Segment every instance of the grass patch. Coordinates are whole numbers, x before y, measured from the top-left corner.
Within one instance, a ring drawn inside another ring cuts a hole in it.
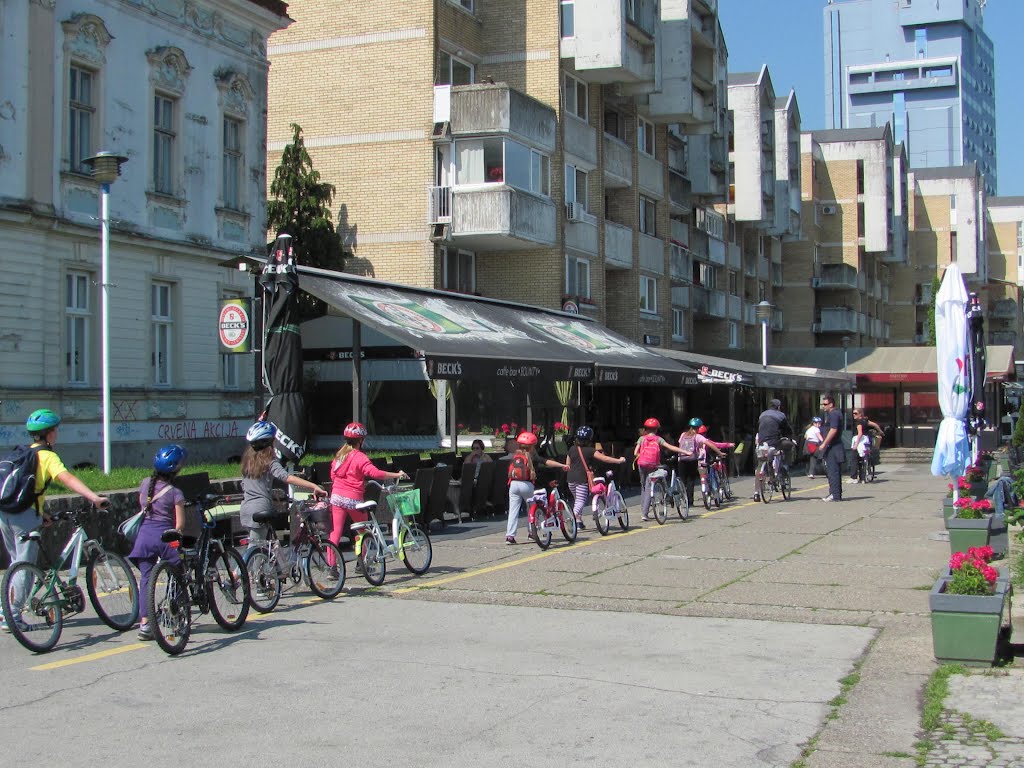
[[[967,667],[959,664],[942,665],[932,673],[925,687],[922,717],[922,729],[926,736],[915,743],[917,753],[915,757],[918,766],[925,766],[929,753],[936,747],[932,735],[939,735],[942,740],[950,740],[955,738],[955,728],[953,724],[941,722],[941,716],[946,710],[945,701],[949,693],[948,678],[953,675],[968,673]],[[983,740],[989,742],[1004,738],[1004,734],[993,724],[985,720],[977,719],[957,710],[948,710],[957,712],[971,739]]]
[[[886,757],[901,759],[910,759],[915,757],[912,754],[900,751],[889,751],[881,753],[881,754]]]

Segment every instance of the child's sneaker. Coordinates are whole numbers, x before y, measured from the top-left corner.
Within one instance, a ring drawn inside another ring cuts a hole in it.
[[[516,545],[517,543],[514,537],[512,536],[506,536],[505,539],[505,544],[508,545]]]

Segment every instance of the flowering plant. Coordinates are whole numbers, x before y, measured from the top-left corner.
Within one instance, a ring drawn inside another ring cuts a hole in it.
[[[975,500],[968,497],[960,497],[953,503],[956,510],[956,516],[962,519],[980,519],[993,511],[992,503],[989,499]]]
[[[553,424],[554,435],[564,435],[568,434],[569,430],[569,426],[563,422],[557,421]]]
[[[987,468],[980,467],[980,458],[979,460],[979,464],[972,465],[966,468],[963,478],[960,480],[965,480],[968,484],[984,482],[987,477]]]
[[[970,547],[967,552],[957,552],[952,555],[949,563],[951,578],[946,588],[946,594],[971,595],[988,595],[993,594],[996,581],[998,577],[998,571],[989,564],[993,555],[993,549],[987,545],[982,547]]]
[[[519,427],[517,423],[513,422],[506,423],[503,423],[494,429],[494,437],[501,438],[516,437],[519,432]]]

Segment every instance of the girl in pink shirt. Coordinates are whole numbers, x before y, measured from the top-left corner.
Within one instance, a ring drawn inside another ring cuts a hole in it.
[[[333,543],[338,544],[342,535],[342,531],[348,518],[353,522],[362,522],[368,519],[368,515],[356,509],[356,505],[364,501],[364,484],[366,479],[381,480],[409,478],[405,472],[388,472],[375,467],[361,449],[367,431],[364,425],[356,421],[347,425],[344,431],[345,444],[339,449],[331,466],[332,487],[330,501],[332,509],[332,530],[329,538]]]

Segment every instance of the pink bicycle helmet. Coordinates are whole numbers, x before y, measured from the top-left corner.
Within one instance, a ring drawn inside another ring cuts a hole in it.
[[[346,439],[357,438],[362,438],[366,437],[367,433],[366,427],[362,423],[356,422],[351,422],[345,428],[343,434]]]
[[[516,441],[520,446],[527,447],[538,445],[538,438],[534,433],[525,431],[518,435]]]
[[[647,428],[659,429],[661,425],[659,420],[655,418],[649,418],[645,420],[643,426]]]

